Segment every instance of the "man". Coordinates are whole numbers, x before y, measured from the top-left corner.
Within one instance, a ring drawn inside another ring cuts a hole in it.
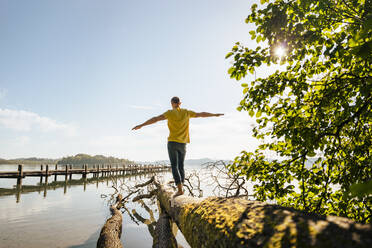
[[[224,115],[222,114],[214,114],[206,112],[194,113],[196,112],[185,109],[180,108],[181,103],[179,97],[173,97],[171,100],[172,109],[167,111],[159,116],[154,117],[139,125],[135,126],[132,130],[138,130],[144,126],[153,124],[159,121],[167,119],[168,121],[169,134],[168,141],[168,152],[172,170],[173,177],[177,186],[177,191],[175,196],[181,195],[185,192],[183,191],[184,175],[184,162],[186,151],[186,143],[190,143],[189,132],[189,119],[199,117],[216,117]]]

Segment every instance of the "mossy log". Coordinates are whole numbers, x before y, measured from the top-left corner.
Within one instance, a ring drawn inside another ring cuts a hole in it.
[[[177,248],[178,246],[177,242],[173,234],[169,215],[165,213],[160,213],[159,218],[156,224],[154,235],[155,235],[153,244],[153,248]]]
[[[106,222],[102,228],[100,234],[99,238],[97,242],[97,248],[124,248],[120,239],[122,232],[122,214],[120,210],[119,211],[122,201],[122,196],[119,194],[116,200],[116,204],[112,205],[110,209],[112,215]]]
[[[224,198],[212,197],[203,199],[184,196],[173,197],[172,190],[162,185],[157,184],[157,197],[163,208],[176,223],[191,247],[315,247],[319,248],[324,247],[328,248],[335,247],[372,247],[372,226],[368,224],[361,224],[345,218],[330,216],[322,216],[279,206],[256,201],[250,201],[240,198]]]

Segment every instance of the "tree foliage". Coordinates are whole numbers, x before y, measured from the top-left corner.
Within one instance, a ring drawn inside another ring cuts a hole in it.
[[[242,83],[244,96],[238,108],[256,117],[257,125],[253,131],[256,138],[261,139],[262,143],[255,152],[243,152],[230,166],[231,172],[245,175],[249,179],[255,181],[254,194],[258,200],[274,200],[283,205],[314,212],[349,217],[361,222],[370,222],[372,212],[371,187],[372,167],[372,130],[371,97],[372,73],[372,0],[277,0],[272,2],[261,0],[261,7],[254,3],[245,22],[255,24],[255,30],[250,31],[251,38],[261,45],[255,48],[246,47],[238,42],[226,56],[233,59],[233,65],[228,72],[233,79],[242,80],[249,73],[254,73],[255,69],[263,65],[281,64],[287,68],[282,71],[277,71],[264,78],[257,78],[251,82]],[[279,46],[285,47],[286,55],[281,58],[275,55],[275,49]],[[263,154],[265,150],[269,150],[277,155],[277,159],[269,161]],[[353,193],[353,189],[361,189],[361,193]]]
[[[59,162],[58,160],[58,164],[128,164],[132,163],[132,162],[126,159],[121,159],[113,157],[106,157],[102,155],[98,155],[92,156],[85,154],[76,154],[78,155],[62,158]]]

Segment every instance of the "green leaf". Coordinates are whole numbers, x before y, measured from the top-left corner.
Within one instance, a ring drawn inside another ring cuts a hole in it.
[[[225,57],[225,59],[226,59],[233,55],[233,52],[229,52]]]
[[[249,36],[257,42],[265,41],[265,46],[257,47],[250,42],[248,47],[237,43],[233,48],[231,57],[232,67],[228,72],[231,78],[239,79],[248,76],[251,84],[242,84],[243,94],[238,111],[247,111],[251,118],[256,118],[256,123],[252,130],[253,136],[263,142],[254,153],[249,154],[245,152],[238,156],[234,173],[246,176],[247,180],[254,181],[253,193],[257,200],[271,199],[283,205],[327,215],[332,214],[351,218],[359,222],[370,222],[372,214],[370,198],[371,149],[370,125],[371,121],[372,49],[372,14],[366,11],[366,1],[328,1],[318,1],[300,0],[292,1],[278,0],[272,1],[260,0],[261,5],[253,4],[246,20],[250,24],[243,33],[249,32]],[[279,58],[275,53],[279,46],[285,47],[286,55]],[[300,186],[295,188],[285,187],[293,181]],[[278,162],[264,156],[265,154],[278,158]],[[344,17],[352,10],[355,18]],[[286,66],[274,71],[280,64]]]

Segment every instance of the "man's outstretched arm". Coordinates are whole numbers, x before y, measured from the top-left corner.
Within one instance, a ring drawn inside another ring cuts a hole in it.
[[[166,119],[164,115],[163,114],[152,118],[141,124],[136,126],[133,128],[131,129],[133,130],[137,130],[143,127],[144,126],[150,125],[162,120],[165,120]]]
[[[199,112],[201,113],[196,113],[195,117],[216,117],[224,115],[225,114],[219,113],[215,114],[206,112]]]

